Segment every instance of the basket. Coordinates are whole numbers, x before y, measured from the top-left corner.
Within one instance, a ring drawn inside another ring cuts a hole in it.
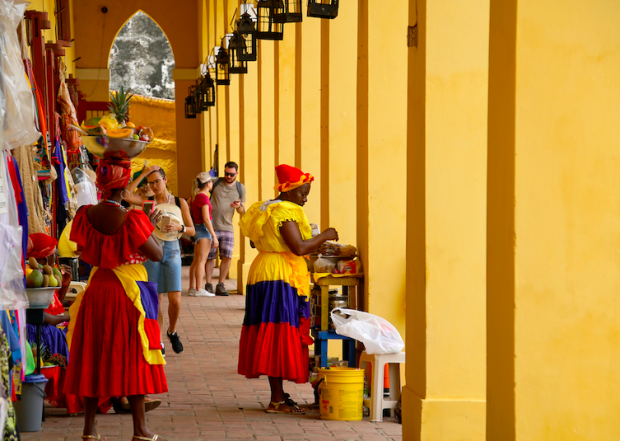
[[[51,303],[53,299],[54,293],[58,288],[56,287],[47,287],[43,288],[27,288],[26,293],[30,304],[30,308],[44,309],[48,307]]]

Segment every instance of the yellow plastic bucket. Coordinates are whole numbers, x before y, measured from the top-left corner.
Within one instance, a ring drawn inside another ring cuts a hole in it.
[[[319,368],[320,394],[320,415],[321,419],[332,420],[341,420],[354,421],[361,420],[363,415],[363,400],[364,370],[353,368],[340,368],[334,367],[329,369]]]

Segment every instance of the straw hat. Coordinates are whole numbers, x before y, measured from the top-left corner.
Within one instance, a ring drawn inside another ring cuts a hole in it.
[[[154,207],[161,212],[163,216],[169,216],[171,220],[171,223],[175,223],[179,225],[184,225],[181,209],[174,204],[164,203],[166,204],[159,204]],[[161,225],[161,221],[155,228],[153,234],[159,239],[163,241],[172,241],[179,240],[183,234],[181,231],[165,232],[160,229]]]

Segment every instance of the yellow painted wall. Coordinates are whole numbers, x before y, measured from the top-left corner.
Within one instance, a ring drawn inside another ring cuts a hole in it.
[[[420,1],[410,6],[409,25],[418,25],[418,47],[409,48],[409,100],[407,248],[407,384],[404,391],[404,403],[411,417],[404,419],[403,440],[485,440],[486,362],[486,192],[489,14],[489,0],[466,2],[456,0],[440,2]]]
[[[491,38],[513,42],[515,72],[512,76],[500,76],[501,68],[494,74],[493,67],[507,60],[499,51],[491,51],[491,81],[513,93],[514,99],[494,103],[494,110],[507,117],[490,121],[489,149],[494,152],[494,167],[514,170],[514,181],[508,182],[497,173],[489,183],[489,199],[499,199],[490,186],[496,182],[507,198],[512,191],[514,206],[511,216],[501,217],[489,204],[490,231],[505,239],[512,227],[514,258],[489,268],[491,277],[513,279],[512,289],[501,292],[515,306],[508,310],[508,302],[490,304],[489,314],[508,315],[508,323],[514,325],[514,342],[505,342],[513,349],[511,370],[497,364],[488,376],[498,382],[499,390],[489,397],[489,430],[494,439],[543,440],[608,440],[620,438],[619,410],[620,372],[618,360],[620,309],[617,242],[620,211],[617,143],[620,118],[617,110],[618,90],[616,78],[620,75],[620,55],[618,51],[620,3],[599,0],[586,2],[527,1],[492,2],[498,13],[491,16]],[[500,417],[502,403],[514,402],[512,426]],[[502,338],[497,338],[489,348],[489,357],[509,357],[499,348]],[[515,114],[507,136],[502,134],[510,113]],[[513,390],[507,387],[506,371],[513,374]],[[501,330],[500,324],[491,322],[489,332]],[[499,284],[488,295],[500,295]],[[502,155],[500,149],[513,152],[513,156]],[[499,27],[502,22],[515,25]]]
[[[132,172],[142,170],[145,160],[148,166],[159,165],[165,170],[169,189],[174,195],[178,194],[177,154],[175,115],[175,101],[160,99],[134,95],[131,101],[130,112],[130,121],[137,125],[144,125],[147,120],[156,137],[139,157],[132,160]]]

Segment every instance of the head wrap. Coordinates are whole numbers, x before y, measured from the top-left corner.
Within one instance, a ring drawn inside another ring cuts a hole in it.
[[[46,234],[42,233],[34,233],[29,235],[29,241],[32,241],[32,249],[28,252],[27,257],[33,257],[36,259],[42,259],[46,258],[52,254],[56,251],[57,241],[50,236]]]
[[[285,164],[281,164],[275,168],[279,183],[279,184],[274,187],[275,190],[281,192],[286,192],[292,190],[310,182],[314,181],[314,177],[308,173],[304,173],[299,169]]]
[[[97,185],[103,194],[103,198],[110,198],[113,189],[124,189],[128,184],[131,177],[131,161],[128,159],[123,159],[110,157],[108,158],[104,157],[101,161],[97,169]]]

